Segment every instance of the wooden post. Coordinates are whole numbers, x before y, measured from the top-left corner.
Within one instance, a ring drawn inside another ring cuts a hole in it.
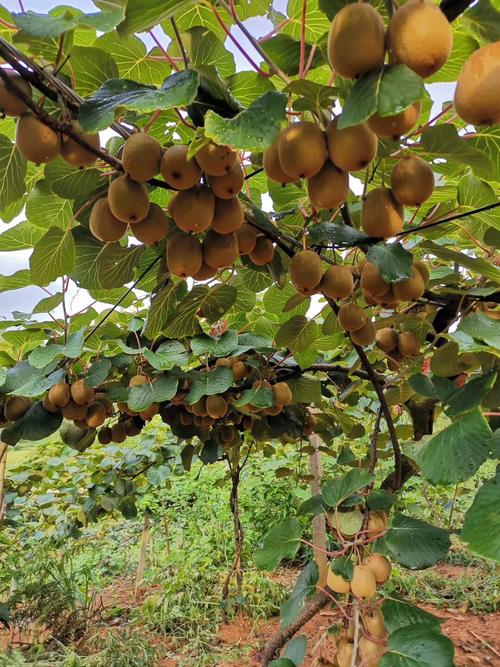
[[[327,547],[326,540],[326,534],[325,517],[323,513],[314,517],[312,521],[312,533],[313,543],[315,547],[315,560],[319,570],[319,575],[318,586],[324,588],[326,584],[328,569],[328,560],[325,552]],[[311,481],[311,491],[312,495],[316,495],[320,493],[320,489],[322,478],[322,469],[321,452],[319,448],[322,442],[318,435],[312,434],[309,438],[310,444],[314,447],[315,451],[309,458],[309,464],[310,474],[314,477]]]
[[[147,556],[147,551],[149,543],[151,526],[151,516],[149,512],[145,512],[144,517],[143,531],[142,532],[139,560],[137,569],[135,586],[134,597],[136,602],[138,602],[140,597],[140,587],[143,579]]]

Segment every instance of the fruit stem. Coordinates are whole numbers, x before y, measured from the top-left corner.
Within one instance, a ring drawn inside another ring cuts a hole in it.
[[[301,25],[300,57],[299,68],[299,78],[304,80],[305,76],[305,32],[307,17],[307,0],[303,0],[302,4]]]
[[[183,42],[174,17],[172,16],[170,19],[182,56],[184,64],[185,69],[189,69],[189,61]]]
[[[180,68],[178,66],[175,62],[169,55],[164,48],[152,30],[149,30],[149,34],[161,52],[164,58],[171,66],[174,71],[179,71]]]

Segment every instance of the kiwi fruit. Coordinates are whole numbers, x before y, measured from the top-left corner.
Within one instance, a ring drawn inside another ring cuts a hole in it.
[[[284,172],[279,162],[278,143],[277,141],[272,144],[272,146],[265,151],[263,155],[263,166],[264,172],[269,179],[282,184],[286,184],[294,181],[295,179]]]
[[[86,418],[87,410],[87,405],[81,405],[77,403],[73,400],[70,400],[68,404],[62,408],[62,414],[65,419],[70,420],[83,420]]]
[[[149,380],[147,376],[142,374],[137,374],[133,376],[132,376],[129,381],[129,387],[138,386],[144,385],[149,383]]]
[[[363,563],[372,569],[376,577],[377,584],[384,584],[390,577],[392,569],[388,560],[382,555],[378,553],[374,553],[364,559]]]
[[[249,371],[249,369],[246,364],[242,361],[236,361],[232,367],[232,373],[234,381],[240,381],[246,377]]]
[[[273,397],[275,405],[283,407],[287,406],[291,403],[293,398],[292,393],[288,385],[284,382],[276,382],[272,387]]]
[[[434,177],[432,169],[428,163],[417,155],[409,155],[401,158],[394,167],[391,174],[391,190],[394,197],[401,205],[410,206],[419,206],[425,202],[432,194],[434,190]]]
[[[4,406],[4,418],[8,421],[16,421],[22,417],[26,412],[31,405],[31,401],[20,396],[9,396],[6,400]]]
[[[369,191],[363,204],[361,214],[361,224],[363,231],[371,237],[380,238],[387,238],[393,236],[401,231],[403,227],[404,215],[403,207],[393,196],[391,190],[383,186],[380,186]]]
[[[361,329],[367,323],[367,315],[363,308],[354,303],[347,303],[341,305],[338,312],[338,320],[339,324],[344,331],[351,332]]]
[[[140,434],[142,429],[137,422],[135,418],[129,418],[124,422],[126,430],[127,437],[134,437]]]
[[[171,204],[171,213],[177,226],[184,232],[192,232],[199,233],[208,229],[211,225],[213,220],[215,208],[215,197],[208,187],[200,185],[188,190],[185,190],[177,193]]]
[[[237,236],[239,254],[242,255],[250,254],[255,248],[257,241],[257,237],[258,237],[256,229],[248,223],[244,222],[239,228],[236,232]]]
[[[372,569],[365,565],[356,565],[354,568],[352,579],[350,583],[352,593],[357,599],[369,598],[373,597],[376,593],[377,588],[375,575]]]
[[[421,345],[420,341],[416,335],[410,332],[402,332],[398,337],[398,350],[403,357],[412,357],[418,355],[420,351]]]
[[[403,357],[397,348],[388,353],[386,360],[389,371],[395,372],[399,371]]]
[[[238,231],[243,224],[244,218],[244,213],[243,208],[238,198],[234,197],[229,199],[221,199],[216,196],[214,214],[212,224],[212,229],[219,234],[229,234]]]
[[[386,513],[382,511],[371,511],[368,513],[367,534],[369,538],[375,537],[386,531],[388,523],[388,519]]]
[[[54,413],[58,413],[60,410],[60,408],[54,405],[49,401],[48,396],[49,395],[45,395],[42,401],[42,404],[43,408],[49,412]],[[2,415],[3,417],[3,413],[2,411]]]
[[[94,237],[105,243],[117,241],[123,237],[127,229],[127,224],[114,216],[111,211],[107,197],[102,197],[96,201],[91,211],[89,223],[90,230]]]
[[[50,404],[57,408],[62,408],[66,406],[69,402],[71,397],[70,388],[68,384],[64,382],[59,383],[55,384],[49,389],[47,397]]]
[[[337,73],[346,78],[355,79],[372,70],[381,68],[384,64],[385,48],[385,28],[382,18],[375,8],[365,1],[346,5],[336,13],[328,35],[328,58],[331,68]]]
[[[202,397],[202,398],[191,406],[192,412],[194,415],[199,416],[207,416],[208,414],[206,407],[206,397]]]
[[[378,347],[385,352],[388,353],[397,348],[398,341],[398,336],[394,329],[387,327],[376,330],[376,342]]]
[[[353,658],[354,646],[353,644],[344,639],[344,641],[339,641],[337,645],[336,660],[338,664],[338,667],[351,667]]]
[[[317,209],[332,209],[337,207],[344,203],[347,197],[349,188],[348,179],[348,174],[327,160],[319,172],[308,180],[307,185],[308,194],[311,204]]]
[[[95,394],[95,400],[103,404],[105,411],[106,416],[108,417],[112,416],[114,412],[114,408],[113,404],[107,397],[105,393],[100,392]]]
[[[85,419],[74,419],[73,422],[74,426],[81,430],[82,430],[86,431],[88,428],[88,426]]]
[[[136,223],[132,226],[131,230],[135,238],[146,245],[150,246],[163,240],[167,235],[169,227],[168,219],[160,206],[151,202],[148,214],[144,219]]]
[[[220,199],[224,200],[231,199],[237,196],[242,189],[245,177],[244,172],[240,164],[237,161],[231,168],[231,169],[221,176],[207,176],[207,181],[214,195]]]
[[[425,290],[425,284],[421,273],[413,265],[411,268],[411,277],[405,280],[393,283],[393,289],[395,297],[402,301],[412,301],[421,298]]]
[[[0,110],[4,115],[16,117],[28,111],[27,105],[13,92],[8,88],[4,80],[0,78]],[[15,86],[31,99],[32,97],[32,92],[30,84],[22,78],[18,72],[11,70],[2,70],[12,83]]]
[[[324,272],[321,283],[321,290],[326,297],[333,299],[343,299],[352,295],[354,282],[352,272],[348,267],[341,265],[332,265]]]
[[[196,274],[192,276],[194,280],[199,282],[209,280],[217,274],[217,269],[210,266],[203,261],[201,268]]]
[[[436,73],[446,62],[452,50],[453,34],[450,23],[437,4],[423,0],[410,0],[396,10],[389,23],[387,34],[387,45],[391,64],[404,64],[425,79]]]
[[[182,425],[188,426],[193,424],[194,420],[194,419],[193,415],[188,412],[181,412],[179,416],[179,419]]]
[[[302,121],[290,125],[280,133],[278,140],[278,149],[279,161],[282,168],[289,176],[295,180],[302,178],[310,178],[320,171],[326,159],[326,144],[324,135],[320,128],[310,121]]]
[[[158,414],[159,411],[159,407],[158,403],[154,402],[147,408],[139,413],[141,418],[145,421],[148,421]]]
[[[195,276],[201,270],[203,262],[203,253],[202,246],[196,236],[183,232],[179,232],[170,238],[167,245],[166,258],[168,270],[174,275],[183,278]]]
[[[306,249],[299,252],[292,257],[289,268],[291,280],[294,286],[299,290],[309,290],[316,289],[322,280],[323,274],[321,260],[318,254],[311,250]]]
[[[500,88],[500,40],[486,45],[472,53],[463,66],[458,78],[454,98],[454,103],[456,112],[462,120],[476,126],[500,123],[500,102],[498,92]]]
[[[209,229],[203,241],[203,260],[211,267],[217,269],[226,268],[232,265],[239,255],[237,238],[236,233],[226,234],[223,235]]]
[[[194,158],[188,159],[188,145],[172,145],[162,155],[160,166],[160,171],[164,179],[169,185],[177,190],[187,190],[193,188],[199,183],[201,175],[201,170],[198,164]]]
[[[327,135],[328,153],[331,160],[335,165],[344,171],[349,172],[354,172],[364,168],[374,159],[377,153],[378,141],[377,137],[368,126],[364,123],[342,129],[338,129],[337,125],[338,121],[335,119],[329,123],[326,133]]]
[[[88,166],[94,163],[97,159],[96,155],[82,146],[76,141],[70,137],[63,135],[61,141],[60,154],[64,161],[73,166],[80,167]],[[72,125],[73,131],[84,141],[95,149],[100,149],[100,141],[99,134],[90,134],[83,131],[76,120]]]
[[[85,419],[88,426],[92,428],[97,428],[101,426],[104,422],[106,418],[106,414],[104,406],[99,402],[94,402],[89,405],[87,409],[87,413]]]
[[[148,192],[144,184],[131,179],[128,176],[124,175],[113,180],[110,185],[108,191],[108,203],[112,214],[121,221],[131,225],[144,219],[149,212],[150,204]]]
[[[162,156],[161,146],[154,138],[143,132],[137,132],[128,137],[123,147],[122,156],[122,163],[125,174],[135,181],[142,182],[150,180],[158,173]]]
[[[420,261],[414,261],[413,263],[413,267],[419,271],[421,275],[425,285],[427,285],[430,279],[430,274],[429,270],[426,265],[424,261],[418,260]]]
[[[390,283],[388,283],[383,279],[377,266],[369,261],[366,261],[363,266],[361,273],[361,281],[360,281],[362,289],[367,291],[370,294],[376,297],[383,296],[390,288]]]
[[[274,247],[271,240],[262,235],[258,235],[256,241],[254,248],[249,254],[249,257],[253,264],[258,266],[262,266],[270,263],[274,256]]]
[[[396,140],[402,135],[407,134],[416,124],[420,116],[421,103],[418,101],[412,104],[403,111],[397,114],[389,116],[381,116],[377,114],[372,115],[366,122],[369,128],[380,138],[390,138]]]
[[[59,134],[44,124],[31,112],[25,112],[20,116],[16,126],[16,135],[15,142],[18,150],[25,159],[38,164],[47,163],[59,155],[61,144]]]
[[[400,301],[396,296],[394,292],[394,288],[392,284],[391,285],[386,293],[380,296],[374,298],[377,303],[378,304],[386,308],[395,308],[399,305]]]
[[[385,627],[382,612],[376,607],[372,607],[365,610],[362,617],[364,626],[367,633],[372,637],[379,639],[383,639],[388,635],[387,630]]]
[[[368,319],[365,324],[359,329],[350,332],[350,337],[353,343],[357,345],[362,347],[366,347],[371,345],[375,342],[376,338],[376,331],[373,323]]]
[[[93,402],[95,397],[95,393],[93,388],[86,385],[84,379],[79,379],[72,383],[70,389],[71,397],[76,404],[81,405],[87,405]]]
[[[227,414],[228,406],[226,400],[220,395],[214,395],[206,397],[206,409],[209,416],[213,419],[218,419],[223,417]]]
[[[276,416],[280,414],[283,410],[283,406],[279,405],[275,405],[267,408],[264,408],[264,412],[268,415],[272,416]]]
[[[379,304],[378,300],[375,297],[365,290],[362,290],[362,295],[365,302],[368,306],[374,306]]]
[[[126,427],[123,422],[118,422],[111,427],[111,442],[118,444],[122,443],[126,440],[127,436]]]
[[[359,651],[363,666],[364,667],[379,667],[383,655],[386,651],[386,646],[365,636],[361,636],[359,640]]]
[[[340,594],[346,594],[350,592],[350,582],[346,580],[341,576],[334,573],[329,567],[327,577],[327,586],[334,592]]]
[[[194,157],[196,161],[204,173],[208,176],[222,176],[228,172],[235,164],[237,160],[237,155],[229,146],[220,146],[213,143],[208,143],[199,150]]]
[[[107,427],[104,427],[99,430],[97,435],[98,441],[100,444],[105,445],[110,444],[112,441],[112,432],[111,428]]]

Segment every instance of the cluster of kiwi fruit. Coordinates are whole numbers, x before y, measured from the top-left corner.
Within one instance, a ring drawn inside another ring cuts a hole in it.
[[[25,397],[12,395],[14,396],[5,396],[0,399],[0,425],[4,426],[10,423],[18,421],[28,410],[32,405],[32,399]]]
[[[403,331],[398,334],[392,327],[384,327],[376,331],[376,341],[377,347],[383,351],[386,355],[388,368],[392,371],[399,370],[401,362],[405,359],[416,357],[420,353],[421,345],[420,338],[410,331]]]
[[[354,644],[355,630],[352,619],[347,628],[342,628],[335,639],[336,649],[335,659],[337,667],[351,667],[353,658],[355,659],[354,666],[379,667],[383,656],[387,650],[387,640],[388,632],[384,622],[384,618],[381,609],[382,600],[366,602],[360,609],[360,630],[357,648],[357,655],[353,656],[355,648]]]
[[[74,423],[79,428],[83,429],[100,427],[108,417],[112,416],[114,412],[113,404],[107,398],[105,393],[96,391],[85,383],[85,379],[81,378],[70,383],[64,381],[54,384],[43,398],[42,405],[48,412],[61,413],[64,418]]]

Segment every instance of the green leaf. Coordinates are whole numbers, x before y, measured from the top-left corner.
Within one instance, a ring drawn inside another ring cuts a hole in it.
[[[208,353],[212,356],[217,357],[224,357],[228,356],[238,348],[238,336],[236,331],[231,330],[227,330],[221,337],[213,337],[206,334],[196,337],[191,340],[191,349],[194,355],[197,356]]]
[[[120,37],[115,31],[99,37],[93,44],[103,50],[111,57],[118,67],[118,75],[109,78],[121,78],[141,82],[142,84],[158,86],[162,84],[168,72],[168,66],[165,60],[158,61],[147,58],[148,54],[144,42],[134,35]]]
[[[296,667],[300,667],[305,659],[307,650],[307,639],[305,635],[302,635],[295,637],[287,644],[285,649],[284,658],[290,660]]]
[[[421,145],[423,150],[441,159],[443,158],[459,164],[466,164],[472,167],[479,175],[484,174],[488,175],[492,173],[492,164],[490,159],[487,154],[475,148],[466,140],[460,137],[456,128],[450,124],[438,124],[429,128],[422,134],[421,141]]]
[[[62,414],[49,412],[43,407],[40,401],[31,406],[27,412],[22,417],[2,431],[2,439],[7,442],[4,438],[8,438],[8,444],[15,444],[21,440],[35,441],[44,439],[54,433],[60,427],[62,420]]]
[[[197,316],[198,311],[202,311],[203,315],[209,322],[213,323],[222,317],[233,304],[236,298],[237,291],[233,286],[220,283],[211,288],[204,285],[196,285],[177,306],[176,312],[164,328],[165,334],[172,338],[183,338],[200,332]]]
[[[130,80],[120,79],[112,79],[103,84],[95,94],[85,100],[79,110],[79,121],[83,129],[89,132],[95,132],[107,128],[114,120],[116,113],[120,113],[126,110],[148,113],[180,106],[185,106],[193,102],[196,96],[199,82],[199,76],[196,70],[190,69],[176,72],[168,77],[159,89]]]
[[[344,224],[324,222],[312,225],[309,230],[309,237],[312,245],[319,244],[326,242],[335,245],[346,245],[350,246],[354,244],[361,244],[371,237],[354,228]]]
[[[220,394],[226,391],[233,383],[233,378],[231,369],[227,367],[219,367],[205,373],[198,373],[195,375],[189,391],[185,398],[185,404],[192,405],[205,396]]]
[[[99,189],[104,187],[103,181],[100,177],[100,171],[93,167],[74,168],[59,157],[46,164],[44,171],[45,177],[54,193],[65,199],[72,199],[83,198]]]
[[[249,150],[260,152],[269,147],[277,136],[286,117],[285,112],[287,97],[282,93],[274,91],[268,91],[259,98],[246,110],[239,113],[233,118],[223,118],[210,109],[205,116],[205,135],[218,144],[229,145],[237,150]]]
[[[124,19],[124,10],[120,7],[112,11],[85,14],[78,9],[66,7],[63,15],[53,10],[46,14],[41,14],[31,11],[12,15],[15,23],[26,35],[42,39],[53,38],[79,27],[91,28],[100,32],[107,32],[112,30]]]
[[[130,387],[127,403],[130,409],[139,412],[145,409],[155,402],[159,403],[170,399],[176,394],[178,385],[178,379],[170,375],[162,375],[152,380],[151,383]]]
[[[157,370],[166,371],[177,365],[181,366],[187,363],[189,358],[189,354],[184,347],[179,341],[165,341],[154,351],[147,349],[143,353],[148,362]]]
[[[69,358],[78,358],[82,353],[84,338],[84,328],[70,335],[67,340],[66,344],[51,344],[44,346],[40,346],[33,350],[29,356],[29,361],[30,365],[36,368],[41,369],[45,368],[48,364],[58,357],[63,356]]]
[[[37,227],[44,229],[51,227],[59,227],[65,230],[69,225],[72,218],[72,209],[71,202],[66,198],[60,197],[53,192],[48,181],[44,179],[38,181],[28,195],[26,202],[26,215],[30,223]]]
[[[262,547],[255,552],[254,559],[257,568],[262,570],[273,571],[284,558],[290,559],[294,557],[299,549],[303,528],[297,519],[288,519],[273,526],[268,532],[264,538]]]
[[[487,183],[472,174],[467,174],[462,177],[458,183],[457,194],[457,200],[460,206],[464,211],[468,210],[473,210],[497,202],[497,197],[492,187]],[[493,227],[497,230],[500,230],[500,210],[497,208],[481,213],[475,213],[469,217],[462,220],[462,224],[474,224],[478,222]]]
[[[354,566],[352,561],[347,555],[342,557],[338,557],[334,559],[330,562],[330,567],[331,571],[337,575],[341,576],[345,581],[351,581],[353,576],[354,570]]]
[[[265,387],[259,387],[255,388],[251,388],[243,391],[238,399],[234,404],[235,407],[242,407],[249,404],[259,408],[267,408],[274,405],[274,401],[272,389]]]
[[[383,489],[374,489],[367,497],[367,503],[370,509],[375,510],[389,511],[394,503],[394,496],[389,492]]]
[[[419,624],[420,625],[426,625],[433,629],[439,629],[443,621],[439,618],[403,600],[387,598],[383,603],[381,608],[384,619],[384,624],[390,634],[401,628]]]
[[[308,516],[315,516],[321,514],[327,510],[327,507],[324,502],[323,496],[321,494],[317,494],[312,496],[300,504],[297,513],[300,517],[301,515]]]
[[[353,469],[341,477],[324,482],[322,486],[322,495],[327,505],[333,508],[337,507],[351,495],[369,484],[373,481],[373,477],[366,469]]]
[[[450,263],[455,263],[467,269],[472,273],[482,275],[499,284],[500,284],[500,269],[490,262],[480,257],[473,257],[466,253],[454,251],[448,248],[439,245],[430,241],[426,241],[421,244],[421,248],[431,254]]]
[[[371,262],[377,266],[384,280],[388,282],[394,282],[404,280],[411,277],[411,269],[413,258],[412,254],[405,249],[400,242],[379,244],[370,247],[366,256],[367,260]]]
[[[146,31],[170,16],[184,11],[193,4],[193,0],[146,0],[127,0],[124,21],[118,25],[117,30],[120,35],[127,35],[133,33],[137,33]]]
[[[23,221],[0,234],[0,252],[5,252],[30,249],[40,240],[43,235],[43,230],[37,228],[27,221]]]
[[[425,624],[417,624],[398,629],[389,635],[388,642],[388,652],[381,658],[380,667],[454,667],[454,650],[452,642],[438,631]]]
[[[500,467],[498,467],[494,478],[484,482],[475,497],[472,505],[465,515],[464,524],[461,536],[461,541],[467,544],[472,551],[484,557],[493,559],[500,562]]]
[[[288,380],[287,383],[292,393],[292,404],[298,403],[317,404],[321,403],[321,383],[320,379],[312,375],[304,374],[299,377]]]
[[[75,89],[80,95],[85,97],[94,93],[103,83],[109,79],[116,79],[119,75],[118,67],[111,56],[104,50],[95,46],[73,46],[71,53],[71,68],[78,73]]]
[[[267,91],[274,90],[273,83],[268,79],[262,77],[257,72],[245,71],[239,71],[227,78],[226,82],[229,90],[235,99],[244,106],[249,106]]]
[[[0,134],[0,212],[10,204],[18,200],[25,193],[25,180],[27,169],[27,162],[20,154],[15,144],[7,137]]]
[[[487,393],[491,390],[495,383],[497,376],[497,372],[490,372],[474,378],[465,385],[455,391],[452,395],[447,398],[447,404],[446,413],[449,417],[453,417],[461,413],[464,413],[481,404],[483,399]]]
[[[319,332],[317,323],[313,320],[309,320],[304,316],[300,315],[296,315],[282,325],[278,330],[275,337],[275,342],[278,347],[288,347],[291,352],[304,352],[313,344],[317,337]]]
[[[497,321],[490,318],[483,313],[478,312],[467,316],[461,320],[457,329],[473,338],[478,338],[494,348],[500,347],[500,328]]]
[[[101,359],[91,364],[87,370],[85,377],[85,385],[92,387],[96,387],[106,380],[112,367],[112,362],[108,359]]]
[[[260,43],[261,47],[265,53],[283,72],[289,76],[295,76],[299,73],[301,46],[301,42],[285,34],[278,34]],[[320,50],[318,49],[314,52],[311,68],[311,70],[324,62],[324,58]],[[308,62],[312,45],[305,42],[305,49],[306,57],[305,62]],[[299,84],[299,81],[294,81],[291,85]],[[312,106],[311,109],[316,109],[316,106]],[[296,92],[293,88],[290,92]],[[311,83],[305,81],[302,83]]]
[[[394,115],[402,112],[414,102],[420,99],[424,91],[423,80],[405,65],[389,65],[378,71],[370,72],[359,79],[353,87],[344,105],[343,111],[338,122],[339,129],[356,125],[363,122],[376,113],[382,116]]]
[[[169,283],[155,294],[151,302],[143,332],[144,335],[151,340],[157,337],[166,325],[169,317],[173,311],[176,298],[179,288],[179,283]]]
[[[447,531],[420,520],[397,513],[394,518],[391,526],[385,536],[376,542],[377,550],[386,552],[395,560],[404,567],[410,569],[422,569],[430,567],[445,557],[449,550],[451,543]]]
[[[30,258],[30,264],[31,278],[34,284],[39,285],[47,285],[58,277],[69,274],[74,266],[76,249],[73,237],[69,231],[64,231],[57,227],[51,227],[47,233],[37,243]]]
[[[468,8],[466,12],[462,15],[462,21],[465,27],[472,31],[482,41],[487,43],[500,40],[500,29],[499,25],[500,19],[500,13],[497,8],[499,3],[492,4],[489,0],[483,0],[482,2]]]
[[[100,253],[97,259],[97,271],[98,285],[103,288],[108,289],[120,287],[133,280],[134,274],[134,269],[138,262],[140,257],[144,250],[144,246],[137,246],[125,247],[116,242],[106,244]]]
[[[284,629],[289,626],[303,608],[305,599],[314,595],[316,591],[316,587],[319,577],[319,572],[318,567],[315,561],[310,561],[300,573],[294,587],[290,597],[280,605],[280,629]]]
[[[487,421],[482,415],[477,408],[454,420],[452,424],[430,438],[420,447],[415,445],[410,454],[419,466],[424,478],[435,484],[453,484],[467,480],[475,473],[488,457],[489,453],[489,443],[492,434]]]

